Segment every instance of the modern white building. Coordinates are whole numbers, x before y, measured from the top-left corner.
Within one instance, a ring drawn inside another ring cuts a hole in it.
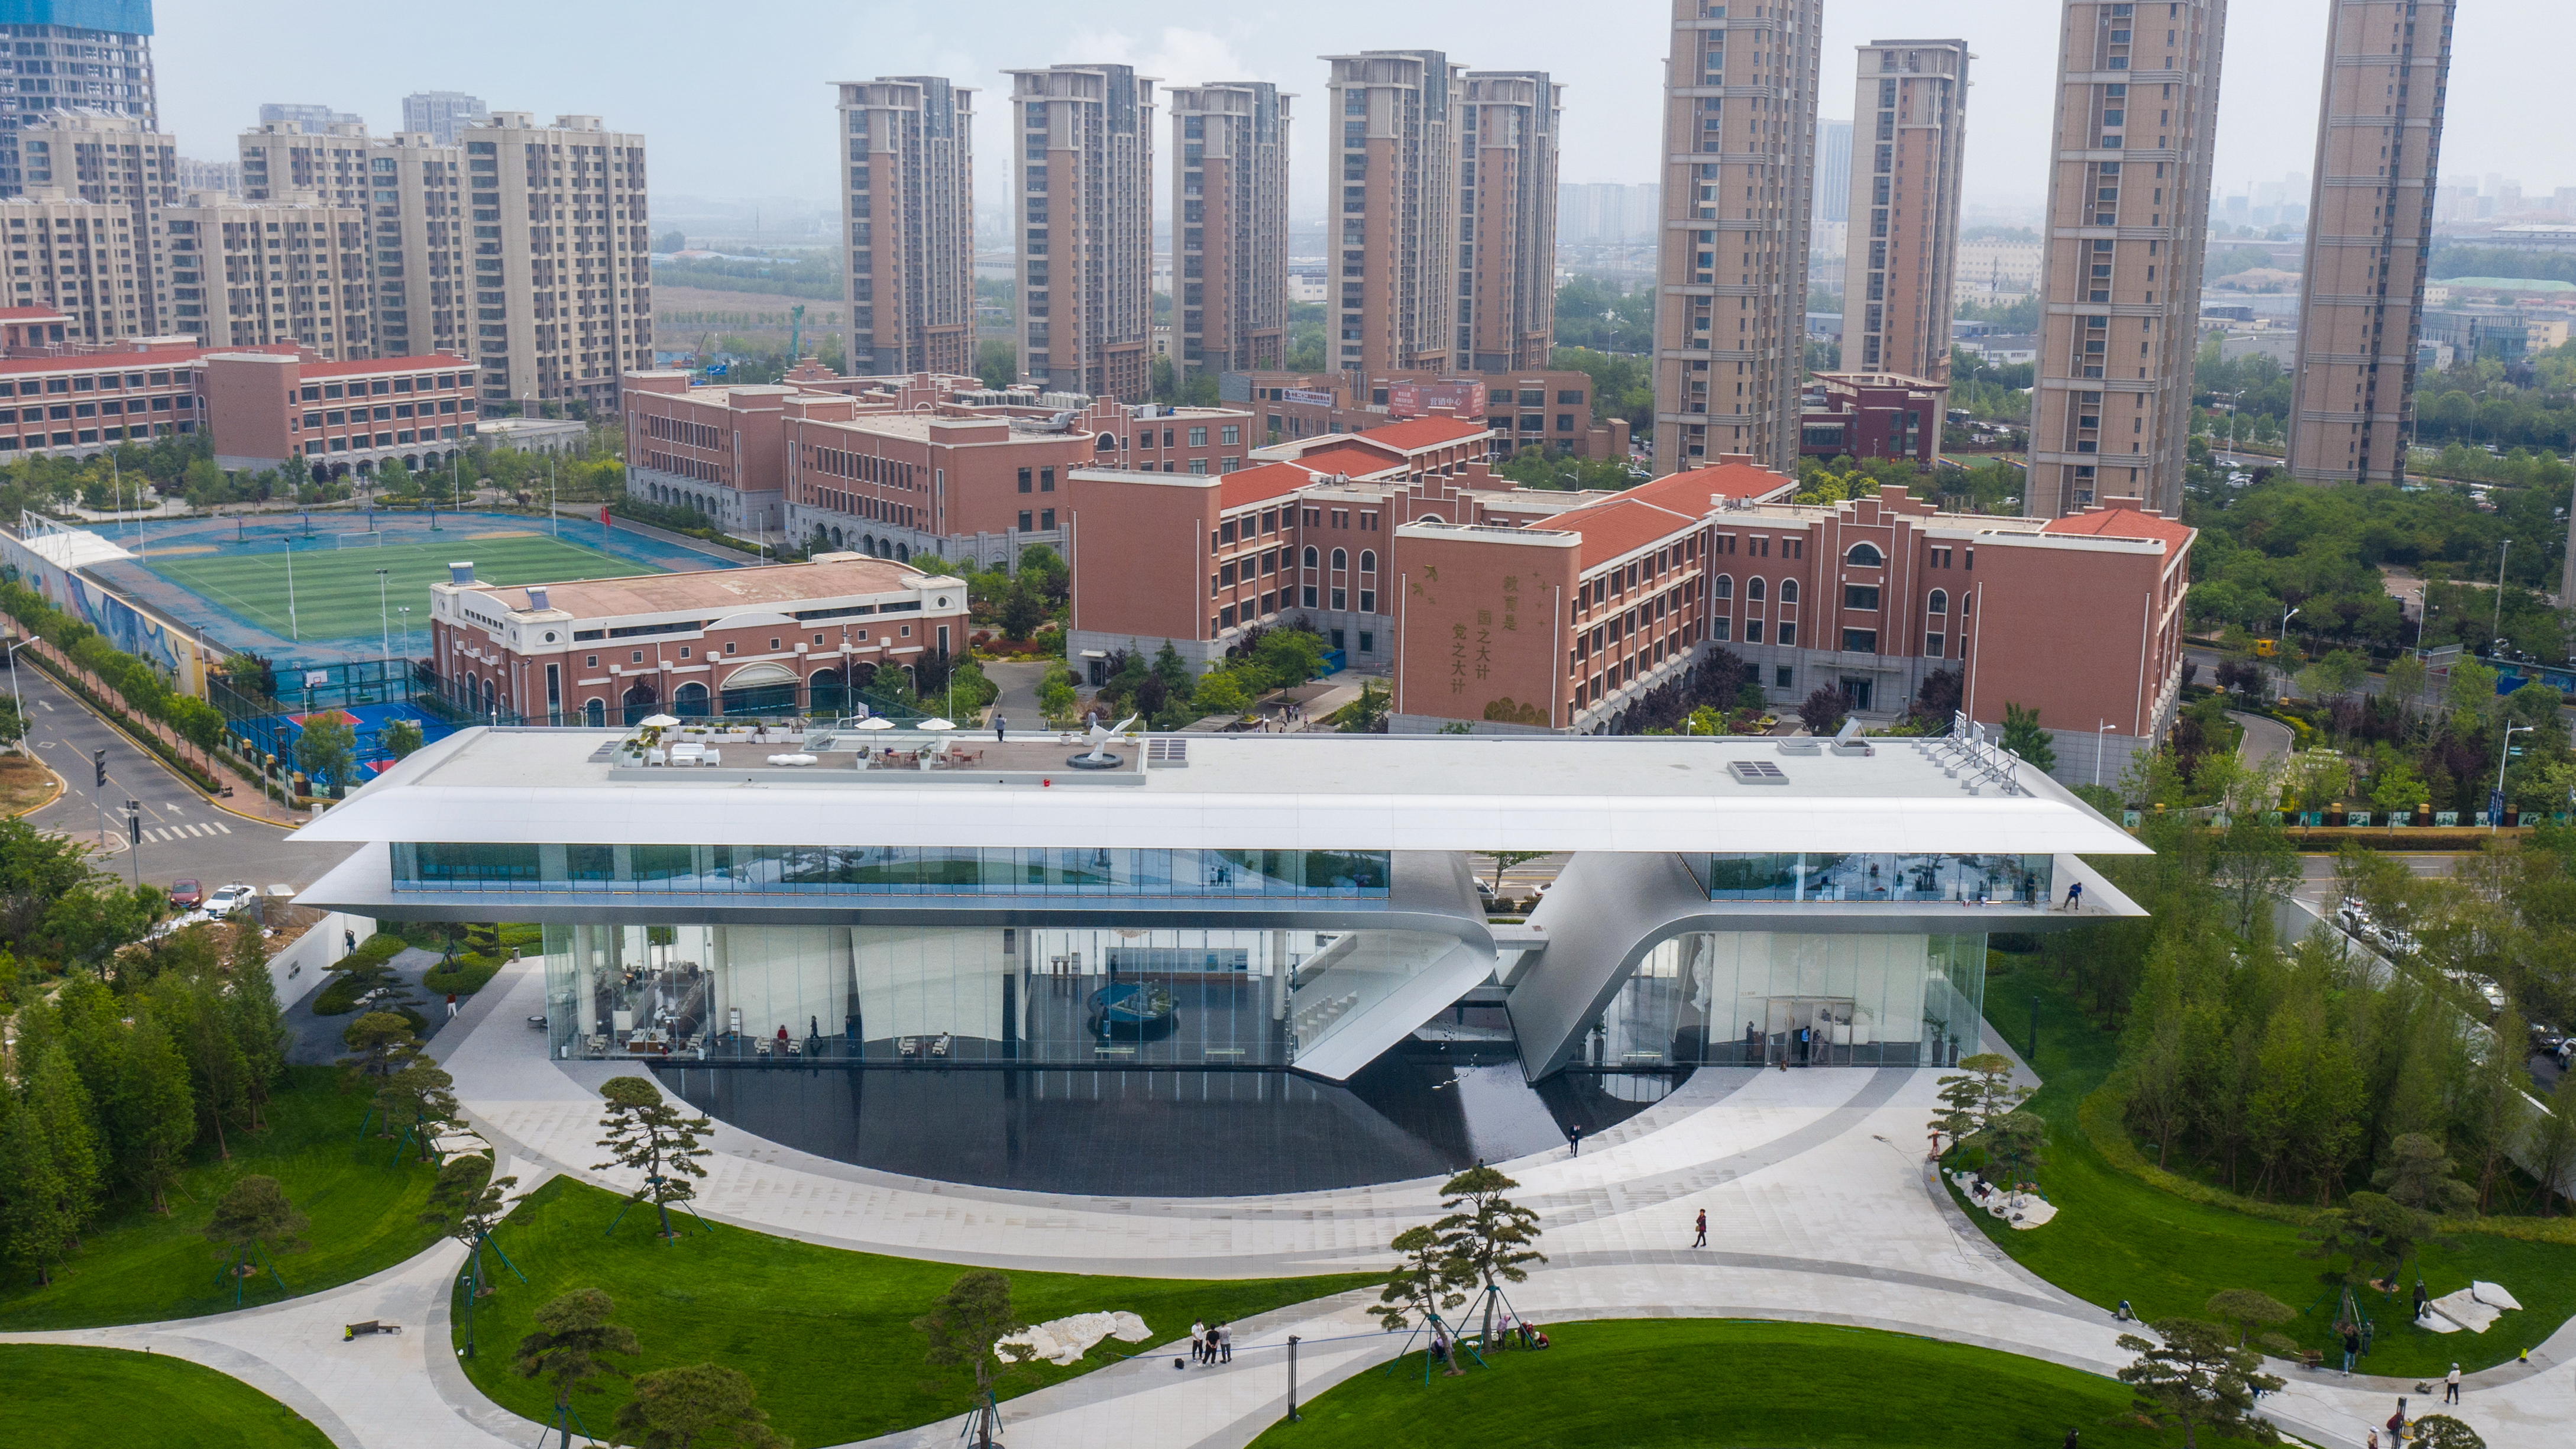
[[[1703,1065],[1945,1066],[1980,1048],[1986,938],[2141,912],[2078,858],[2145,849],[2051,780],[1980,740],[1151,735],[1087,743],[1054,736],[930,733],[845,724],[784,742],[652,728],[470,729],[410,756],[297,837],[364,844],[302,899],[382,919],[542,922],[550,1055],[726,1070],[771,1067],[1034,1072],[1255,1071],[1343,1083],[1413,1037],[1482,1010],[1521,1076],[1673,1074]],[[1492,924],[1474,878],[1480,851],[1572,853],[1527,924]]]

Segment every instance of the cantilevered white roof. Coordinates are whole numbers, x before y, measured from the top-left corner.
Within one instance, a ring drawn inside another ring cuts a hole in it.
[[[1108,776],[1074,772],[619,769],[605,759],[622,730],[476,728],[413,755],[296,835],[314,841],[1125,848],[2142,854],[2148,849],[2038,772],[2021,767],[2011,788],[1943,741],[1877,740],[1868,755],[1766,738],[1302,735],[1186,736],[1186,767],[1134,769],[1139,740],[1116,743],[1129,768]],[[1757,762],[1778,772],[1737,771],[1735,762]]]

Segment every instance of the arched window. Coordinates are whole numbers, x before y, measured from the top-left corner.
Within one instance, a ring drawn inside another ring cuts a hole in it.
[[[594,697],[587,700],[583,706],[584,716],[587,725],[594,728],[603,726],[605,721],[605,703],[602,698]]]
[[[909,562],[910,556],[909,545],[899,543],[896,547],[896,556],[899,562]]]
[[[1882,553],[1874,544],[1861,542],[1852,546],[1847,552],[1846,561],[1850,566],[1874,568],[1883,566],[1884,560]]]
[[[1947,611],[1947,596],[1944,590],[1936,589],[1931,591],[1928,597],[1928,612],[1933,615],[1944,615]]]
[[[1304,548],[1302,561],[1305,568],[1312,569],[1318,567],[1319,551],[1311,545]]]
[[[1798,602],[1798,582],[1794,579],[1784,579],[1780,584],[1779,601],[1785,604],[1794,604]]]
[[[1761,601],[1765,598],[1766,582],[1763,578],[1757,576],[1747,579],[1747,599],[1751,601]]]
[[[1336,547],[1331,554],[1331,568],[1337,571],[1346,570],[1348,562],[1348,556],[1346,550]]]
[[[1364,573],[1373,573],[1376,569],[1377,563],[1376,556],[1373,550],[1363,550],[1360,556],[1360,570]]]
[[[1718,575],[1713,584],[1713,597],[1720,600],[1728,600],[1733,598],[1734,584],[1731,576]]]

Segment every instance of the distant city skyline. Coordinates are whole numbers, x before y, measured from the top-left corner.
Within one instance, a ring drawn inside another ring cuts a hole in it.
[[[624,59],[583,7],[511,7],[466,0],[454,25],[434,27],[395,49],[326,47],[306,8],[273,0],[240,0],[223,7],[161,6],[155,40],[164,125],[188,155],[223,156],[263,99],[288,95],[365,115],[371,132],[395,130],[405,94],[452,86],[503,107],[591,114],[653,135],[657,195],[806,197],[829,207],[838,193],[828,117],[836,83],[853,75],[929,74],[998,94],[1007,68],[1120,61],[1171,84],[1268,80],[1290,95],[1322,97],[1328,70],[1320,55],[1434,44],[1475,69],[1545,69],[1566,88],[1561,181],[1652,182],[1668,15],[1655,0],[1609,0],[1570,33],[1536,23],[1554,14],[1528,5],[1521,26],[1490,6],[1421,6],[1399,13],[1341,0],[1217,19],[1127,0],[1015,15],[1009,27],[982,25],[957,12],[796,0],[699,33],[700,11],[646,3],[622,13],[650,28],[657,8],[693,31],[685,63],[642,50]],[[1827,8],[1822,50],[1838,72],[1872,35],[1961,35],[1980,58],[1963,198],[1970,210],[2045,192],[2055,0],[1838,0]],[[2446,172],[2520,176],[2528,196],[2576,182],[2575,166],[2533,107],[2553,92],[2559,57],[2576,37],[2576,13],[2557,7],[2466,7],[2459,18],[2457,81],[2446,126]],[[2228,55],[2279,55],[2281,66],[2234,68],[2222,102],[2216,168],[2222,187],[2304,168],[2311,152],[2329,5],[2323,0],[2235,6]],[[1292,215],[1311,218],[1323,207],[1324,139],[1319,126],[1294,138]],[[708,74],[758,75],[713,108],[702,103]],[[980,117],[979,150],[1007,152],[999,107]],[[998,165],[978,173],[979,204],[1003,202],[1008,175]],[[597,56],[603,63],[568,69],[555,62],[565,52]],[[777,145],[742,146],[743,135],[777,137]]]

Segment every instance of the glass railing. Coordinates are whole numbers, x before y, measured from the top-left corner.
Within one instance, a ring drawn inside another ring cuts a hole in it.
[[[1712,900],[1880,903],[1951,903],[2047,904],[2052,894],[2052,855],[1861,853],[1743,853],[1706,856],[1702,880]]]
[[[1382,851],[1047,848],[970,848],[422,843],[390,844],[392,885],[396,891],[428,893],[550,893],[615,895],[1147,897],[1235,900],[1282,898],[1382,903],[1387,898],[1390,856]]]

